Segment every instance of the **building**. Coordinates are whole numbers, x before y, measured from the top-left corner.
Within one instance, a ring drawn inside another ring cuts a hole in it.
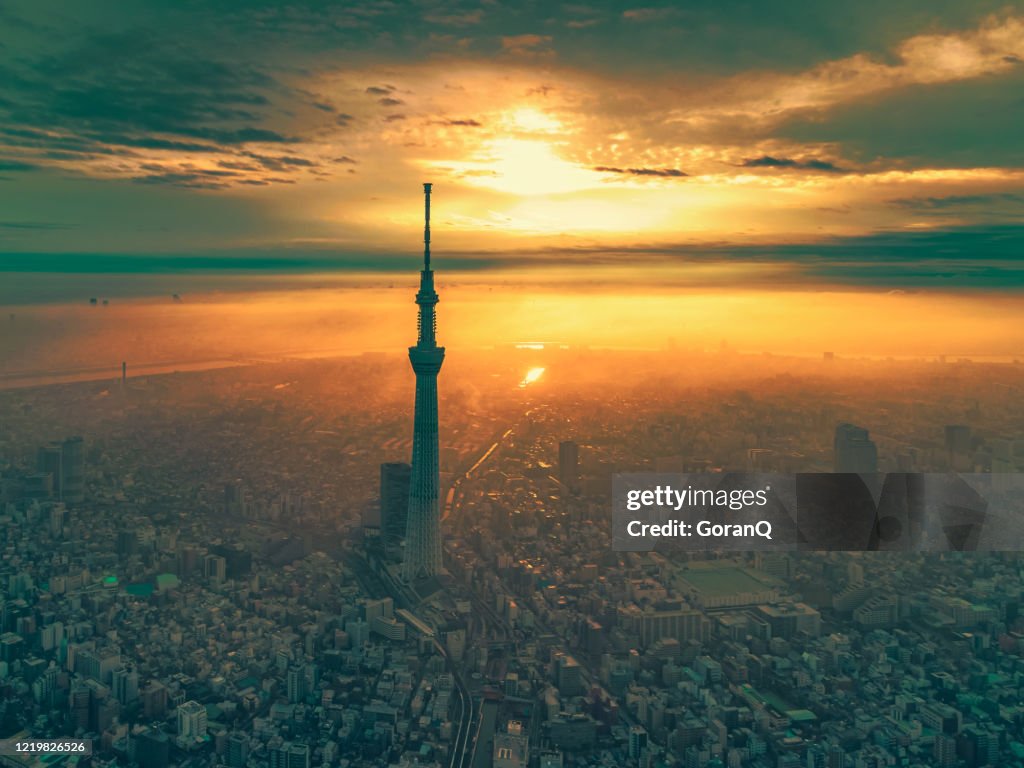
[[[430,204],[431,184],[425,183],[424,267],[420,274],[420,288],[416,298],[419,309],[418,337],[416,345],[409,348],[410,361],[416,376],[416,391],[409,503],[403,569],[403,576],[407,581],[438,576],[442,569],[442,546],[440,529],[438,412],[437,379],[446,351],[436,343],[436,321],[435,308],[439,299],[434,287],[434,273],[430,266]]]
[[[58,499],[62,499],[63,478],[64,474],[63,465],[63,444],[58,442],[53,442],[38,449],[37,457],[37,468],[40,473],[49,474],[52,478],[52,488],[54,496]]]
[[[143,711],[147,719],[158,719],[163,717],[167,713],[168,697],[168,691],[167,687],[158,681],[153,680],[143,692],[142,696],[143,702]]]
[[[899,619],[899,595],[885,594],[873,596],[853,611],[853,618],[855,622],[866,628],[879,628],[895,626]]]
[[[759,617],[767,621],[771,629],[772,637],[788,639],[799,633],[803,633],[811,637],[818,637],[821,632],[821,617],[818,611],[803,603],[790,604],[790,603],[775,605],[762,605],[757,607],[756,611]]]
[[[570,697],[580,695],[584,692],[584,687],[581,666],[574,658],[566,654],[558,653],[554,659],[554,680],[559,691],[563,697]]]
[[[235,732],[228,737],[227,750],[227,765],[231,768],[244,768],[248,757],[249,749],[248,739],[244,733],[239,732]]]
[[[204,574],[211,582],[220,583],[226,579],[227,573],[227,564],[225,558],[214,554],[209,554],[204,557]]]
[[[848,423],[843,423],[836,427],[834,441],[834,471],[838,473],[878,473],[878,460],[877,449],[874,442],[870,440],[868,430]]]
[[[397,546],[404,538],[406,532],[411,474],[411,465],[403,462],[392,462],[380,464],[380,530],[386,546]]]
[[[126,705],[134,702],[139,699],[138,674],[134,667],[122,667],[112,672],[112,687],[115,698],[122,704]]]
[[[281,746],[269,748],[269,768],[310,768],[310,761],[311,757],[309,745],[289,742],[284,742]]]
[[[82,437],[70,437],[62,443],[62,466],[63,474],[61,484],[61,499],[66,503],[81,503],[85,496],[84,482],[85,468],[84,443]]]
[[[648,740],[648,735],[646,729],[639,725],[635,725],[630,728],[629,732],[628,755],[631,760],[638,760],[647,746]]]
[[[945,445],[948,455],[948,465],[951,470],[970,472],[973,468],[972,445],[972,435],[970,425],[947,425],[944,429]]]
[[[207,733],[207,713],[204,705],[193,700],[184,702],[177,707],[177,739],[180,746],[187,746],[205,740]]]
[[[522,724],[517,721],[509,721],[507,728],[507,732],[495,734],[492,751],[493,760],[492,764],[494,768],[525,768],[529,761],[529,745],[528,738],[523,732]]]
[[[289,703],[299,703],[304,701],[307,695],[306,686],[306,676],[304,667],[300,665],[289,667],[286,676],[286,692]]]
[[[562,441],[559,445],[559,480],[564,487],[574,493],[578,492],[580,479],[579,466],[579,445],[573,441]]]
[[[169,763],[170,747],[170,739],[165,733],[153,727],[149,727],[136,735],[132,738],[135,756],[135,760],[141,768],[167,768]]]
[[[664,638],[673,638],[682,643],[692,640],[701,641],[708,639],[710,632],[710,621],[701,611],[680,607],[650,608],[641,609],[635,603],[619,608],[619,623],[625,630],[638,634],[641,647],[645,649]]]

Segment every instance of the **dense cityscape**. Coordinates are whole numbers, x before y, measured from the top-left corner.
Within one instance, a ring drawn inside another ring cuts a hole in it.
[[[56,758],[92,766],[466,766],[678,765],[743,768],[1024,765],[1021,573],[1017,554],[766,553],[687,556],[612,552],[609,531],[611,476],[623,471],[831,471],[839,468],[838,441],[881,471],[1023,471],[1021,366],[949,360],[883,361],[744,355],[725,349],[686,352],[685,367],[666,367],[664,353],[527,347],[453,355],[440,381],[440,459],[445,572],[413,593],[401,578],[412,420],[412,374],[398,355],[369,355],[11,389],[0,393],[4,559],[0,681],[3,739],[69,736],[92,740],[92,755]],[[31,757],[4,755],[9,765],[31,765]]]
[[[618,0],[520,3],[491,0],[139,0],[135,2],[0,0],[0,768],[1024,768],[1024,1]]]

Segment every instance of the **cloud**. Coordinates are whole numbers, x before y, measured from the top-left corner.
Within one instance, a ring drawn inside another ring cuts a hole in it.
[[[210,171],[202,173],[190,172],[173,172],[155,173],[134,177],[132,181],[139,184],[156,185],[167,185],[198,189],[223,189],[229,185],[219,179]]]
[[[640,22],[661,21],[678,15],[678,9],[667,7],[656,8],[652,7],[646,7],[642,8],[628,9],[622,12],[622,18],[634,22]]]
[[[384,106],[398,106],[404,104],[402,100],[390,97],[385,97],[378,100],[378,103]]]
[[[550,53],[548,47],[552,40],[551,36],[534,34],[522,34],[513,36],[502,36],[501,41],[502,49],[509,54],[527,57]]]
[[[393,122],[406,120],[406,115],[398,113],[394,114],[387,115],[384,119],[385,122]]]
[[[0,62],[1,115],[0,150],[17,148],[19,168],[54,167],[65,172],[108,178],[125,178],[141,183],[172,183],[214,188],[229,186],[234,180],[211,181],[205,171],[215,171],[221,161],[229,162],[253,148],[289,144],[291,161],[273,161],[291,173],[314,165],[311,159],[293,161],[304,152],[307,136],[287,129],[279,114],[310,108],[308,94],[278,80],[260,65],[239,59],[229,60],[176,39],[153,32],[136,30],[74,38],[77,43],[57,50],[44,46],[27,47],[25,54]],[[314,104],[319,113],[334,110],[323,101]]]
[[[442,14],[444,13],[429,13],[424,16],[424,20],[430,23],[448,27],[466,27],[480,24],[483,19],[483,12],[480,8],[475,10],[462,13]]]
[[[35,164],[13,159],[0,158],[0,171],[25,171],[37,169],[35,168],[39,167]]]
[[[637,176],[678,177],[686,177],[690,175],[678,169],[666,168],[625,168],[606,166],[597,166],[592,169],[601,172],[620,174],[629,174]]]
[[[345,113],[340,113],[336,115],[335,120],[336,124],[340,126],[347,127],[354,119],[353,115]]]
[[[395,89],[391,86],[370,86],[365,89],[365,94],[373,95],[386,96]]]
[[[445,120],[435,121],[439,124],[453,126],[477,127],[481,127],[482,124],[478,121],[474,119],[443,119]]]
[[[915,211],[945,211],[951,209],[971,207],[985,207],[1008,203],[1013,204],[1024,204],[1024,193],[1012,192],[996,192],[979,194],[963,195],[931,196],[891,199],[889,204],[899,208]]]
[[[743,161],[739,166],[746,168],[772,168],[819,171],[834,173],[842,173],[846,171],[827,161],[816,159],[798,160],[793,158],[766,155],[755,158],[750,158]]]
[[[304,157],[282,155],[274,156],[266,155],[253,152],[247,151],[242,153],[247,157],[254,159],[264,168],[276,171],[287,171],[293,168],[307,168],[316,167],[319,163]]]

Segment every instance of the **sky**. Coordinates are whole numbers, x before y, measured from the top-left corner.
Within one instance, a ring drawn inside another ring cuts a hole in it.
[[[122,290],[147,283],[140,276],[207,273],[218,288],[250,289],[253,276],[405,274],[416,268],[422,223],[421,181],[433,182],[436,266],[453,276],[571,285],[590,280],[695,290],[789,290],[1020,294],[1024,277],[1024,4],[957,0],[824,3],[813,0],[675,2],[288,2],[7,0],[0,9],[0,270],[9,273],[0,303],[64,299],[89,275],[128,274]]]

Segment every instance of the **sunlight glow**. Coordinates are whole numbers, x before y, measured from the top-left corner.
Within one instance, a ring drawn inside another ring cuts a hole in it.
[[[519,385],[520,388],[524,388],[530,384],[536,382],[544,373],[546,369],[543,367],[534,367],[528,371]]]
[[[461,175],[464,183],[506,193],[525,196],[568,193],[598,187],[603,179],[599,174],[563,159],[556,153],[556,145],[546,141],[503,138],[490,141],[468,161],[431,163],[435,166],[451,168]]]

